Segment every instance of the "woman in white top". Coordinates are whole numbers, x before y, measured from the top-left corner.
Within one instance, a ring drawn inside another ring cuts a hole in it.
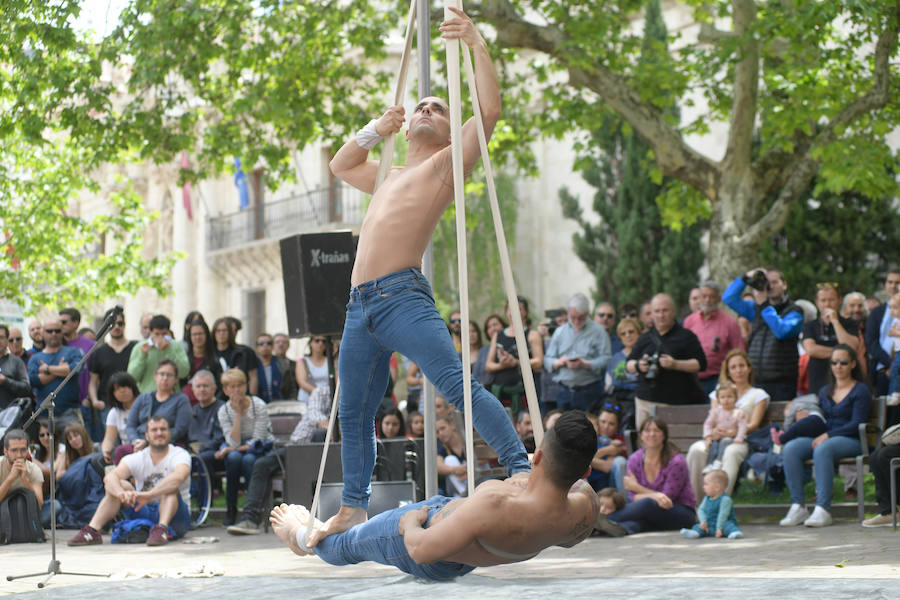
[[[107,397],[112,399],[113,406],[107,416],[105,434],[101,444],[101,449],[104,459],[107,464],[113,463],[117,465],[122,456],[129,454],[133,451],[127,432],[127,422],[128,414],[135,400],[140,393],[136,381],[129,373],[122,371],[112,375],[108,384]],[[121,450],[116,446],[122,446]]]
[[[329,379],[328,364],[326,352],[326,340],[324,336],[315,335],[310,339],[308,354],[297,361],[295,373],[298,384],[300,388],[298,394],[298,401],[307,404],[310,396],[317,387],[329,386]]]
[[[232,368],[223,373],[221,380],[224,392],[229,400],[218,410],[218,419],[225,437],[225,445],[214,455],[218,459],[224,459],[226,470],[226,525],[234,524],[237,512],[237,500],[241,477],[243,475],[245,486],[249,484],[254,463],[259,456],[271,451],[271,443],[265,451],[261,448],[265,443],[275,441],[265,401],[257,397],[247,395],[247,377],[240,369]]]
[[[770,397],[764,390],[753,386],[754,378],[754,371],[746,352],[741,349],[733,349],[726,356],[721,369],[719,381],[732,383],[737,387],[738,397],[736,407],[744,412],[747,418],[747,432],[748,436],[763,425]],[[691,445],[687,455],[687,460],[691,481],[697,498],[702,499],[705,495],[703,491],[703,471],[708,459],[708,450],[704,440],[700,440]],[[732,444],[725,449],[721,468],[727,473],[729,481],[726,493],[731,494],[735,485],[740,466],[749,454],[749,445],[746,443]],[[710,394],[711,404],[715,406],[715,391]]]

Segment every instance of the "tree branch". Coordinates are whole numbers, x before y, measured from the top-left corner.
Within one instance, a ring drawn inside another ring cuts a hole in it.
[[[534,49],[552,56],[568,69],[570,84],[576,88],[585,88],[592,91],[634,128],[635,132],[649,144],[663,173],[681,180],[695,188],[712,201],[716,199],[721,172],[719,166],[687,145],[678,131],[668,124],[659,110],[641,99],[639,94],[622,79],[600,64],[588,68],[576,67],[569,64],[568,53],[574,50],[566,45],[566,35],[555,27],[533,24],[522,19],[508,0],[486,0],[478,5],[469,5],[468,10],[494,25],[497,32],[497,43],[503,46]]]
[[[735,35],[745,39],[739,50],[740,56],[735,69],[734,91],[728,140],[723,161],[724,171],[742,176],[746,173],[751,163],[751,150],[757,110],[759,67],[760,55],[758,42],[747,35],[756,17],[756,8],[754,0],[732,0],[732,6]]]
[[[885,107],[890,99],[890,58],[895,51],[900,33],[900,2],[896,2],[892,20],[878,38],[875,48],[872,84],[868,91],[846,106],[815,134],[810,137],[797,131],[794,151],[789,153],[779,148],[772,148],[756,162],[755,169],[758,173],[761,192],[766,195],[794,181],[796,173],[805,171],[808,162],[818,167],[818,163],[810,158],[810,152],[815,148],[831,143],[836,138],[838,129],[845,127],[864,114]],[[770,211],[779,210],[777,201]],[[815,173],[814,171],[805,184],[808,185]],[[780,200],[783,196],[783,191],[779,195]]]

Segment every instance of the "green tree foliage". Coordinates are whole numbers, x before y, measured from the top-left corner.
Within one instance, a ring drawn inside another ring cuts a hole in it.
[[[167,271],[176,255],[145,259],[141,234],[151,218],[126,182],[105,182],[109,201],[105,213],[89,219],[80,214],[80,199],[100,191],[100,185],[89,176],[94,169],[120,155],[104,144],[104,126],[98,118],[108,104],[110,88],[102,79],[98,48],[78,36],[69,25],[79,9],[77,1],[52,3],[13,0],[5,5],[0,22],[0,143],[0,249],[7,259],[0,262],[0,296],[20,303],[28,311],[63,305],[84,306],[147,286],[164,294]]]
[[[895,202],[887,197],[870,199],[851,193],[836,194],[822,193],[815,199],[810,199],[793,206],[783,231],[766,243],[761,250],[763,264],[776,266],[784,272],[792,297],[813,299],[818,282],[838,282],[842,294],[856,290],[869,295],[879,290],[881,278],[887,268],[895,263],[900,241],[900,219]]]
[[[560,192],[564,215],[578,223],[582,230],[572,236],[575,252],[596,278],[595,301],[610,301],[616,306],[629,302],[639,305],[660,291],[670,294],[678,305],[685,303],[690,289],[696,284],[697,272],[704,258],[700,244],[701,227],[699,223],[675,230],[663,225],[656,199],[670,182],[654,182],[651,176],[652,165],[648,164],[648,146],[614,115],[607,114],[605,122],[593,135],[576,164],[585,179],[596,190],[592,205],[599,220],[583,215],[578,199],[565,189]],[[660,44],[666,45],[666,28],[662,19],[658,0],[652,0],[647,4],[642,61],[652,61]]]
[[[713,276],[724,281],[758,262],[761,243],[782,229],[792,205],[804,199],[815,176],[818,192],[853,190],[869,199],[898,194],[898,183],[893,171],[899,154],[886,143],[886,134],[900,124],[900,72],[897,68],[900,2],[820,2],[816,0],[689,0],[679,3],[693,13],[696,26],[670,36],[668,50],[658,43],[653,61],[643,61],[642,38],[632,24],[642,9],[643,1],[575,2],[568,0],[492,0],[467,4],[468,12],[495,25],[498,44],[529,57],[544,108],[530,125],[547,135],[596,131],[603,119],[597,100],[616,113],[649,145],[658,169],[656,179],[668,176],[678,181],[666,187],[658,200],[665,222],[685,224],[710,216],[709,260]],[[686,134],[707,133],[714,122],[727,123],[726,151],[721,159],[706,156],[684,138]],[[686,124],[667,111],[674,100],[684,108],[701,101],[704,108]],[[754,154],[754,139],[762,140],[760,153]],[[582,136],[581,146],[591,142]]]

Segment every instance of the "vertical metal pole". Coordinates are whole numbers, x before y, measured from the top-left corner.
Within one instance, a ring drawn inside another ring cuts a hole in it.
[[[437,494],[436,446],[435,419],[435,390],[431,382],[425,379],[423,393],[423,410],[425,426],[424,442],[425,466],[425,497],[429,498]],[[417,47],[418,69],[418,99],[431,95],[430,76],[430,0],[418,0],[417,9]],[[434,275],[433,242],[430,240],[423,257],[423,272],[427,279],[432,283]]]

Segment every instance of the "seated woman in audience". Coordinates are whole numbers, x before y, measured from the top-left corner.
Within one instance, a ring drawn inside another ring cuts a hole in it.
[[[326,351],[327,338],[320,335],[313,335],[310,339],[306,356],[297,361],[295,373],[299,388],[297,400],[305,404],[309,401],[310,396],[317,387],[329,387],[329,368]]]
[[[476,378],[483,386],[490,387],[493,374],[486,370],[486,364],[491,347],[489,343],[480,348],[472,373],[474,378]],[[506,321],[498,314],[491,314],[485,320],[483,328],[486,340],[491,341],[496,333],[503,330],[507,325]]]
[[[186,442],[192,416],[190,403],[186,395],[176,389],[177,379],[177,365],[172,359],[163,359],[157,364],[154,374],[156,389],[139,395],[129,412],[126,425],[127,436],[133,446],[133,451],[139,451],[149,445],[145,437],[148,422],[151,415],[161,415],[167,419],[171,434],[171,443],[176,444]]]
[[[108,384],[108,389],[106,397],[112,400],[112,407],[107,416],[105,434],[101,444],[102,455],[106,463],[117,465],[123,456],[132,453],[133,449],[127,430],[128,415],[139,393],[136,381],[129,373],[122,371],[112,375]]]
[[[220,390],[220,380],[222,372],[222,368],[216,354],[216,347],[206,323],[202,318],[190,322],[186,331],[186,351],[190,366],[188,376],[180,382],[182,391],[188,398],[192,406],[198,403],[194,394],[191,381],[196,373],[201,370],[206,370],[212,373],[216,384],[216,388]]]
[[[799,437],[787,442],[782,451],[784,472],[792,503],[788,513],[779,523],[783,526],[792,526],[802,524],[812,527],[830,526],[832,519],[830,513],[836,460],[858,455],[861,451],[858,430],[859,424],[867,421],[871,410],[872,394],[863,379],[856,352],[847,344],[837,344],[831,354],[831,383],[819,391],[819,403],[826,420],[827,431],[816,437]],[[816,506],[811,516],[806,508],[803,485],[804,461],[812,457],[816,484]]]
[[[82,457],[90,455],[93,451],[93,443],[86,429],[79,423],[71,423],[64,430],[63,435],[65,446],[65,452],[60,452],[55,461],[55,474],[57,482],[63,476],[68,468],[77,460]]]
[[[640,429],[641,449],[632,454],[627,463],[627,474],[623,480],[631,501],[624,508],[609,515],[609,520],[621,525],[628,534],[659,530],[678,530],[692,527],[695,522],[695,496],[690,484],[685,458],[669,440],[667,424],[660,420],[652,417],[644,421]]]
[[[465,493],[467,485],[466,478],[467,477],[465,447],[457,431],[452,418],[448,417],[439,417],[436,422],[436,435],[440,444],[437,451],[437,472],[441,480],[438,485],[445,490],[444,496],[457,497]]]
[[[392,408],[385,412],[379,423],[378,432],[378,439],[388,439],[402,437],[406,436],[404,420],[402,412],[396,408]]]
[[[598,435],[597,451],[591,463],[591,472],[587,480],[595,491],[612,486],[624,494],[626,490],[624,486],[624,476],[626,472],[626,453],[624,437],[619,432],[619,415],[614,407],[604,407],[596,418],[591,420],[594,425]]]
[[[524,388],[514,327],[511,317],[511,311],[507,302],[506,313],[511,325],[497,332],[491,340],[490,348],[485,367],[487,372],[492,375],[490,389],[505,406],[513,405],[513,414],[517,414],[521,398],[524,393]],[[530,365],[537,384],[542,367],[544,353],[542,340],[538,331],[529,329],[530,322],[528,302],[521,296],[518,300],[518,306],[525,330],[524,336],[528,345]]]
[[[769,442],[768,429],[764,427],[769,400],[769,395],[763,390],[754,386],[754,370],[745,351],[741,349],[733,349],[726,355],[719,377],[720,382],[734,385],[737,390],[737,402],[735,406],[744,412],[746,417],[747,444],[731,444],[725,450],[722,457],[722,468],[728,475],[730,481],[725,492],[731,496],[742,463],[747,457],[750,450],[764,450]],[[691,445],[687,455],[692,484],[696,497],[702,497],[702,471],[708,463],[709,451],[705,440],[701,440]],[[710,395],[711,407],[716,405],[715,391]]]
[[[225,445],[215,454],[215,458],[225,461],[226,471],[226,525],[234,524],[237,513],[237,503],[241,477],[244,477],[245,486],[249,484],[254,464],[258,457],[271,451],[274,438],[266,404],[263,400],[255,396],[247,396],[248,382],[246,375],[239,368],[231,368],[222,375],[222,385],[228,401],[220,407],[218,414],[219,423],[225,436]],[[267,451],[265,442],[269,442]]]
[[[606,392],[621,408],[623,423],[626,427],[634,427],[634,399],[638,381],[638,374],[628,373],[625,367],[627,359],[643,330],[643,326],[638,319],[625,317],[617,325],[616,332],[623,345],[622,349],[612,355],[607,366],[606,375]]]
[[[480,329],[475,321],[470,320],[469,325],[470,349],[470,370],[473,380],[479,381],[486,375],[485,367],[485,363],[479,363],[478,358],[481,350],[484,346]]]
[[[49,492],[51,463],[50,462],[50,437],[49,422],[45,417],[37,420],[39,427],[37,435],[37,449],[34,457],[43,475],[43,489],[45,499]],[[56,437],[57,443],[56,457],[65,452],[65,443],[59,443],[58,437]]]

